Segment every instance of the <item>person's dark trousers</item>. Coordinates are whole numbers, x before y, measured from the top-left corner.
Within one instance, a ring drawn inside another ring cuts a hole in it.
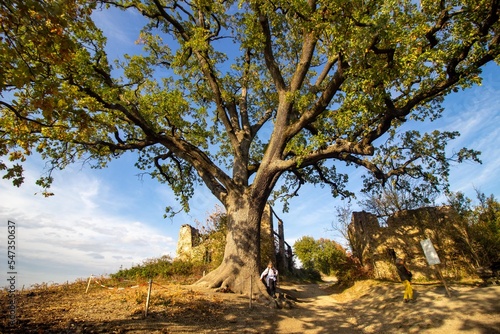
[[[267,288],[269,289],[267,289],[269,294],[273,297],[275,297],[276,289],[276,282],[277,281],[269,279],[269,286]]]

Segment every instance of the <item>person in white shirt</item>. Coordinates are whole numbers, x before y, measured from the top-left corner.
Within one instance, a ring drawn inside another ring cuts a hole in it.
[[[278,271],[277,269],[273,267],[273,263],[270,261],[267,267],[262,273],[259,280],[263,281],[266,286],[268,294],[275,298],[276,289],[278,278]]]

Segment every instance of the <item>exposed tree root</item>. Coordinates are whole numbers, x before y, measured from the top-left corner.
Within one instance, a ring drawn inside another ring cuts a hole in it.
[[[227,289],[235,293],[249,296],[251,292],[253,298],[271,298],[268,294],[265,286],[259,279],[258,273],[251,273],[250,270],[241,271],[230,265],[221,266],[200,279],[195,284],[214,289],[219,288]]]

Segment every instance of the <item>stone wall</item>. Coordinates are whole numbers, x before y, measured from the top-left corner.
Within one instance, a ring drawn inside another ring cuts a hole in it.
[[[456,214],[450,207],[432,207],[415,210],[402,211],[389,218],[384,226],[380,225],[377,219],[373,214],[366,212],[354,212],[348,230],[352,245],[354,255],[358,257],[363,265],[372,269],[375,277],[381,279],[398,279],[394,264],[395,256],[405,259],[409,268],[414,274],[414,280],[432,280],[437,278],[436,266],[428,266],[420,241],[426,239],[431,240],[439,256],[441,263],[439,267],[445,277],[457,279],[470,275],[473,271],[472,267],[455,242],[457,233],[460,233],[460,226],[456,225],[458,221]]]

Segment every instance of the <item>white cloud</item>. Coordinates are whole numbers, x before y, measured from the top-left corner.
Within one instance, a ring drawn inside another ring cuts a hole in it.
[[[482,144],[496,140],[499,130],[498,126],[500,119],[500,114],[498,108],[500,104],[500,97],[497,93],[487,91],[479,97],[472,99],[465,107],[465,109],[455,112],[458,110],[450,110],[445,120],[446,122],[445,129],[449,131],[460,131],[460,137],[453,142],[457,145],[462,145],[466,142],[468,146]],[[458,107],[454,106],[449,109],[455,109]]]
[[[143,25],[145,19],[136,12],[132,11],[123,11],[114,8],[110,8],[102,11],[94,11],[92,15],[94,21],[99,28],[106,32],[106,35],[109,41],[125,47],[129,47],[135,45],[135,38],[139,38],[139,30]]]
[[[460,137],[449,144],[450,151],[457,151],[462,147],[473,149],[481,152],[480,159],[483,163],[466,162],[452,166],[450,177],[451,190],[463,192],[470,198],[475,198],[475,187],[487,195],[498,193],[498,180],[500,161],[500,127],[500,112],[498,108],[500,104],[500,97],[497,91],[490,86],[473,88],[462,95],[463,104],[453,104],[450,108],[455,109],[459,108],[458,112],[453,113],[453,109],[446,119],[445,129],[451,131],[460,131]]]
[[[127,194],[111,193],[103,180],[89,174],[68,169],[60,174],[53,188],[57,195],[47,199],[33,193],[40,191],[33,184],[33,172],[28,169],[26,183],[20,188],[15,188],[2,179],[0,183],[0,227],[6,230],[7,220],[16,221],[16,255],[18,264],[19,284],[28,286],[42,281],[63,282],[92,274],[98,275],[115,272],[120,266],[129,267],[133,264],[137,264],[148,258],[157,257],[166,254],[175,255],[176,235],[170,236],[149,222],[136,220],[119,214],[120,210],[108,210],[110,205],[118,208],[125,203]],[[7,239],[0,241],[1,248],[5,250]]]

